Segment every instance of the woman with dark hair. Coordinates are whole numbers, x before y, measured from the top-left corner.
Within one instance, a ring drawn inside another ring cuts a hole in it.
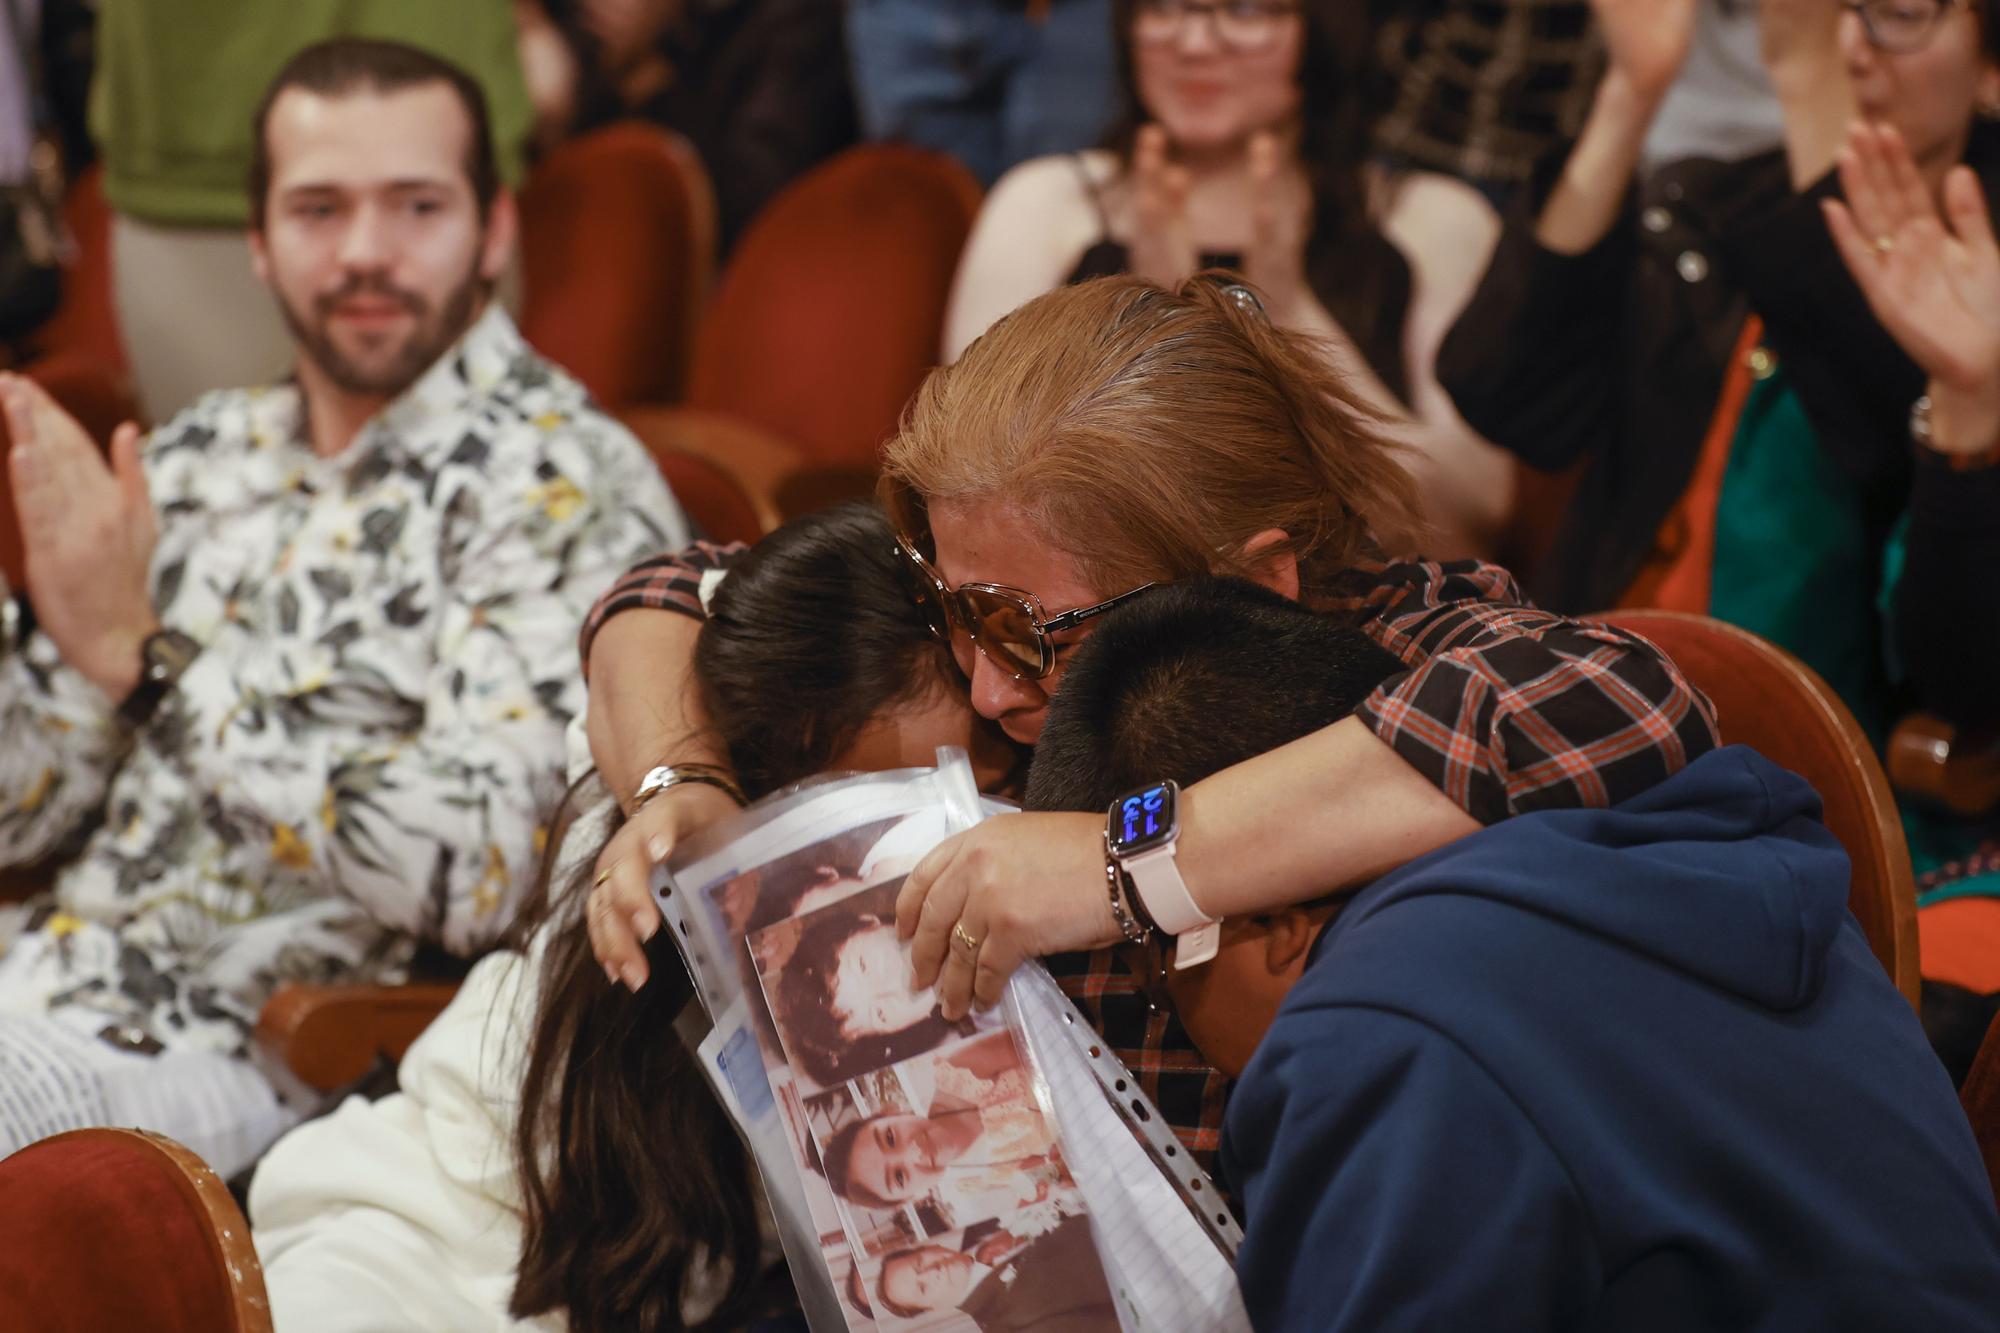
[[[1498,226],[1492,210],[1476,190],[1450,177],[1420,172],[1392,174],[1370,165],[1374,44],[1365,0],[1119,0],[1113,8],[1123,86],[1119,118],[1103,150],[1025,162],[995,185],[962,260],[945,326],[944,357],[952,361],[999,316],[1066,282],[1129,272],[1172,288],[1203,267],[1238,270],[1280,325],[1315,336],[1367,405],[1388,418],[1406,419],[1435,519],[1455,536],[1487,533],[1506,516],[1512,476],[1503,459],[1464,428],[1430,372],[1434,349],[1472,289]]]
[[[517,930],[518,947],[482,959],[450,1006],[404,1057],[399,1093],[373,1104],[356,1099],[278,1142],[252,1182],[251,1211],[278,1326],[322,1330],[402,1326],[668,1330],[737,1326],[765,1300],[760,1280],[774,1256],[760,1225],[756,1188],[742,1145],[674,1026],[693,993],[671,941],[650,942],[655,982],[638,995],[607,983],[581,926],[598,844],[623,820],[604,800],[555,835],[542,891]],[[713,591],[693,673],[747,796],[753,797],[822,771],[928,763],[938,744],[967,745],[987,779],[1006,772],[1011,752],[975,719],[926,623],[898,580],[892,531],[877,506],[858,502],[791,523],[746,554]],[[602,787],[592,777],[571,790],[571,808]]]

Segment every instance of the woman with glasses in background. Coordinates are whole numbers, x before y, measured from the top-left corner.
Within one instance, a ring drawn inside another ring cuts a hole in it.
[[[1430,371],[1435,346],[1471,290],[1498,228],[1491,207],[1472,186],[1432,172],[1389,173],[1369,164],[1379,82],[1367,0],[1121,0],[1112,7],[1122,84],[1117,118],[1103,150],[1029,160],[995,185],[962,259],[945,325],[943,356],[949,362],[1000,315],[1066,282],[1128,272],[1172,288],[1203,268],[1240,272],[1280,325],[1316,336],[1368,405],[1398,422],[1397,431],[1418,447],[1412,459],[1447,551],[1482,550],[1508,512],[1512,473],[1505,456],[1476,439],[1457,418]]]
[[[1940,713],[1972,732],[1998,724],[1988,654],[1963,650],[1964,575],[1952,575],[1959,532],[2000,517],[1970,510],[1979,487],[1951,470],[1959,403],[1925,396],[1926,373],[1871,310],[1830,236],[1823,204],[1843,194],[1835,159],[1857,121],[1892,129],[1903,148],[1913,189],[1936,202],[1953,170],[1989,211],[2000,196],[2000,20],[1990,0],[1760,0],[1764,64],[1783,114],[1784,149],[1737,162],[1685,161],[1638,173],[1639,145],[1686,52],[1699,0],[1594,0],[1610,61],[1591,116],[1560,174],[1509,222],[1483,283],[1439,353],[1440,376],[1470,423],[1537,469],[1581,468],[1581,481],[1551,553],[1526,582],[1539,603],[1572,614],[1634,604],[1706,613],[1750,629],[1798,654],[1836,689],[1877,745],[1912,706]],[[1972,848],[1964,832],[1917,816],[1907,822],[1920,875]],[[1885,228],[1865,240],[1884,259],[1896,255],[1897,236]]]

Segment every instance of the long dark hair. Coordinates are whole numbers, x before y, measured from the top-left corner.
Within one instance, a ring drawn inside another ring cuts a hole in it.
[[[1305,253],[1306,275],[1316,295],[1390,388],[1407,402],[1410,392],[1402,342],[1412,278],[1407,260],[1380,232],[1370,215],[1366,170],[1381,102],[1373,26],[1365,0],[1303,0],[1300,10],[1305,23],[1304,52],[1296,79],[1301,93],[1299,155],[1311,191],[1313,216]],[[1140,99],[1131,29],[1140,0],[1113,0],[1113,23],[1121,85],[1118,108],[1106,142],[1128,168],[1139,129],[1153,118]]]
[[[558,889],[551,881],[560,836],[552,836],[535,900],[516,929],[516,943],[546,936],[537,1013],[525,1068],[514,1146],[524,1205],[524,1245],[509,1312],[520,1318],[565,1309],[573,1333],[681,1330],[689,1281],[713,1270],[727,1274],[716,1306],[698,1328],[738,1325],[757,1302],[761,1236],[748,1155],[673,1025],[694,992],[677,950],[663,931],[647,947],[652,979],[634,995],[609,983],[593,956],[582,919],[595,857]],[[696,651],[696,673],[743,787],[754,797],[820,771],[877,712],[944,683],[944,659],[920,610],[901,585],[889,522],[875,504],[856,502],[791,522],[742,558],[719,587]],[[564,804],[578,804],[580,783]]]

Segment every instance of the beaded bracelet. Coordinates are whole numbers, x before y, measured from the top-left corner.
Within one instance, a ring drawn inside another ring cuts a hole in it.
[[[1104,836],[1107,879],[1111,912],[1126,942],[1135,944],[1144,942],[1151,932],[1150,923],[1142,923],[1137,917],[1136,896],[1128,896],[1125,889],[1126,878],[1111,850],[1108,830]]]

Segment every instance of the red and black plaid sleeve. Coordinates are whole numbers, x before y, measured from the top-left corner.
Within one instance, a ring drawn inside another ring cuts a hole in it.
[[[1131,1073],[1198,1166],[1213,1175],[1217,1165],[1227,1100],[1233,1081],[1209,1064],[1169,1002],[1154,1003],[1138,976],[1141,965],[1119,949],[1106,948],[1089,952],[1052,955],[1042,960],[1067,995]]]
[[[1356,712],[1376,734],[1444,793],[1485,824],[1531,809],[1614,805],[1670,776],[1719,742],[1712,705],[1662,652],[1640,636],[1604,625],[1546,613],[1528,605],[1510,575],[1497,567],[1470,560],[1446,565],[1419,561],[1358,572],[1342,596],[1322,604],[1324,610],[1349,612],[1369,635],[1412,667],[1377,690]]]
[[[741,543],[720,544],[702,541],[674,553],[650,558],[629,569],[594,605],[580,632],[579,651],[584,673],[588,677],[590,647],[600,629],[613,616],[632,609],[670,610],[699,619],[704,618],[700,594],[701,577],[712,570],[727,569],[748,547]]]

